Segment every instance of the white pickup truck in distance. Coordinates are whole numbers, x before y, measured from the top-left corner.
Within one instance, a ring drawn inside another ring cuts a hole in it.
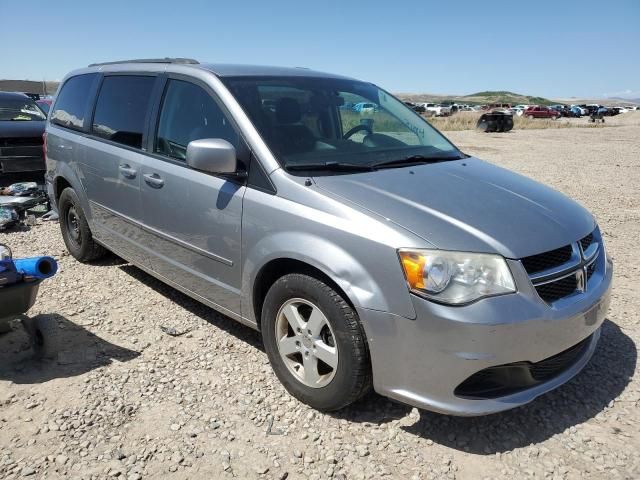
[[[439,104],[433,103],[423,103],[423,105],[427,111],[431,111],[437,116],[447,116],[451,115],[451,107]]]

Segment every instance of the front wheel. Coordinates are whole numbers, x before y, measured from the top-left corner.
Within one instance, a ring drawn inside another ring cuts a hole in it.
[[[335,290],[320,280],[304,274],[288,274],[276,281],[267,293],[263,307],[261,325],[265,349],[277,377],[291,395],[318,410],[327,411],[337,410],[354,402],[367,392],[371,385],[371,370],[365,335],[356,312]]]

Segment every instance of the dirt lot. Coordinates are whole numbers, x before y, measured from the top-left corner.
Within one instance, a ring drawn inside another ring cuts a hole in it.
[[[560,478],[639,478],[640,474],[640,382],[636,370],[640,323],[640,269],[634,254],[640,234],[640,113],[628,115],[628,126],[515,131],[505,134],[484,134],[473,131],[449,132],[448,136],[465,151],[540,180],[580,201],[597,216],[616,266],[612,304],[595,357],[574,381],[520,409],[482,418],[456,418],[410,409],[372,394],[348,410],[330,415],[320,414],[292,399],[275,379],[257,333],[217,314],[114,257],[93,265],[81,265],[66,254],[57,224],[41,223],[28,230],[0,234],[0,242],[10,243],[17,255],[52,254],[60,261],[61,273],[42,285],[40,297],[30,313],[55,315],[64,331],[65,347],[55,360],[34,361],[25,335],[20,328],[0,338],[0,478],[233,478],[399,478],[403,479]],[[172,327],[184,335],[172,338],[159,327]]]

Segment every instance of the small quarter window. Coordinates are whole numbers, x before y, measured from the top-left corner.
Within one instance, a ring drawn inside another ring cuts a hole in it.
[[[78,129],[83,129],[86,123],[85,118],[89,113],[89,105],[92,100],[91,96],[91,92],[97,79],[97,74],[85,74],[69,78],[63,85],[57,97],[51,116],[51,123],[69,128]]]

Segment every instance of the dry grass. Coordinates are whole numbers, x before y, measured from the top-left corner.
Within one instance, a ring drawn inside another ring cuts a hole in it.
[[[514,129],[552,129],[577,127],[582,128],[591,128],[605,126],[611,126],[606,124],[592,124],[587,117],[576,119],[562,119],[558,120],[544,119],[528,119],[524,117],[514,116]],[[427,119],[433,126],[443,131],[451,131],[472,130],[476,128],[476,124],[481,114],[470,112],[461,112],[448,117],[432,117]]]

